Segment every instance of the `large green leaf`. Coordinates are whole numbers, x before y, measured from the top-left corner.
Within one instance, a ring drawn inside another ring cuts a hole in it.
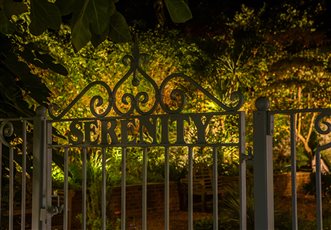
[[[107,30],[102,34],[101,35],[93,33],[92,34],[91,42],[94,47],[97,47],[99,45],[108,38],[109,32],[109,28],[107,28]]]
[[[72,43],[74,47],[75,50],[78,51],[82,48],[91,40],[92,36],[90,29],[89,23],[90,23],[89,19],[88,10],[89,0],[85,0],[81,2],[82,4],[81,6],[77,6],[78,11],[74,12],[71,29],[72,29]]]
[[[192,18],[192,14],[185,0],[165,0],[165,3],[171,18],[173,22],[178,23],[183,23],[187,21]]]
[[[116,10],[115,6],[113,1],[97,0],[84,0],[76,3],[74,14],[72,21],[72,42],[74,47],[77,52],[79,50],[83,47],[91,40],[93,45],[98,45],[107,38],[108,30],[109,32],[110,17],[115,14]]]
[[[75,51],[79,51],[82,48],[90,41],[92,36],[89,28],[88,23],[85,23],[86,20],[82,19],[75,23],[72,29],[72,43],[75,50]]]
[[[58,63],[56,63],[56,61],[53,57],[46,53],[44,53],[36,52],[35,54],[38,59],[39,60],[44,64],[46,68],[51,70],[57,73],[65,76],[68,75],[68,72],[66,68],[62,65]]]
[[[76,1],[81,1],[79,0],[57,0],[55,3],[59,9],[61,13],[63,16],[68,15],[72,13],[76,10]]]
[[[127,42],[132,40],[130,31],[127,23],[123,15],[120,13],[116,11],[110,18],[110,35],[111,39],[115,42]]]
[[[109,27],[109,16],[113,15],[116,11],[114,3],[109,1],[101,0],[90,0],[88,8],[90,16],[90,19],[92,32],[98,35],[104,34],[104,33]]]
[[[23,2],[19,2],[12,0],[4,0],[3,2],[3,6],[5,13],[7,17],[11,17],[13,15],[19,15],[25,12],[27,12],[27,7]]]
[[[0,33],[6,34],[10,34],[14,32],[15,31],[15,27],[9,20],[6,16],[3,10],[0,9]]]
[[[92,36],[92,34],[90,28],[90,20],[88,12],[88,8],[90,0],[84,0],[82,1],[76,2],[76,6],[75,7],[76,9],[74,13],[71,25],[71,40],[75,50],[78,51],[82,48],[91,40]]]
[[[50,91],[38,76],[34,75],[29,71],[31,71],[29,67],[26,63],[19,61],[18,60],[16,55],[14,54],[7,54],[7,56],[3,63],[5,67],[9,70],[12,75],[16,77],[19,81],[18,82],[19,86],[27,92],[32,98],[38,102],[38,103],[43,104],[48,102],[48,96],[50,95]]]
[[[59,29],[61,22],[61,15],[60,11],[55,4],[51,3],[46,0],[31,0],[31,10],[30,15],[31,21],[30,28],[30,32],[35,35],[39,35],[43,33],[45,30],[49,28],[55,30]]]
[[[36,66],[43,69],[48,69],[62,75],[66,75],[69,73],[68,72],[65,67],[58,63],[57,62],[52,56],[45,51],[44,51],[37,47],[34,43],[30,43],[25,46],[23,51],[21,53],[20,51],[20,56],[27,62]]]

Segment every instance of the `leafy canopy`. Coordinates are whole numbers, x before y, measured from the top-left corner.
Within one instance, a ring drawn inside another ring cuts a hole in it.
[[[28,0],[25,2],[17,2],[13,0],[0,0],[0,33],[9,34],[15,32],[15,26],[11,20],[11,16],[21,14],[28,11],[31,22],[30,25],[30,32],[34,35],[40,35],[47,30],[58,30],[61,24],[66,24],[70,26],[71,30],[71,41],[75,50],[78,51],[89,42],[96,46],[109,37],[115,42],[126,42],[131,40],[130,30],[125,18],[116,8],[116,3],[120,0],[58,0],[54,1],[42,0]],[[185,0],[163,0],[171,18],[174,23],[183,23],[192,18],[192,15],[187,3]]]

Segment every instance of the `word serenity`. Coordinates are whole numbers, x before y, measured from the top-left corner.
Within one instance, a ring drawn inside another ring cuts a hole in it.
[[[68,139],[70,144],[75,145],[79,145],[86,144],[90,145],[133,146],[148,144],[149,145],[174,145],[197,144],[206,144],[206,133],[207,127],[211,126],[215,123],[213,118],[216,114],[167,114],[165,115],[154,115],[131,117],[115,117],[92,120],[76,120],[71,122],[69,126],[69,134]],[[189,132],[191,132],[190,138],[187,138]],[[193,133],[193,139],[192,137],[192,129]]]

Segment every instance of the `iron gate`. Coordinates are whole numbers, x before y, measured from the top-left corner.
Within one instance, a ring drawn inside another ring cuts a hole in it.
[[[235,149],[234,153],[239,160],[239,170],[240,229],[247,229],[246,200],[247,196],[246,185],[246,160],[250,157],[245,154],[245,112],[238,111],[244,102],[241,93],[234,93],[227,103],[223,103],[190,78],[182,74],[172,74],[159,83],[155,82],[141,67],[139,63],[140,53],[135,49],[134,56],[124,56],[123,63],[129,65],[129,71],[112,88],[104,82],[98,81],[90,84],[62,111],[53,106],[47,112],[45,108],[38,108],[35,118],[1,119],[0,134],[0,168],[1,180],[0,195],[1,229],[16,229],[19,225],[19,229],[57,229],[51,221],[62,212],[61,229],[68,229],[72,228],[68,214],[71,210],[69,202],[69,160],[73,155],[78,156],[81,163],[81,213],[80,217],[81,229],[87,229],[89,225],[87,217],[88,211],[87,203],[89,174],[89,159],[92,153],[96,153],[100,157],[101,181],[99,193],[101,205],[100,228],[107,229],[109,210],[106,204],[109,199],[107,165],[110,155],[117,151],[121,158],[121,188],[120,229],[131,229],[127,222],[127,157],[135,150],[142,159],[141,172],[141,224],[136,228],[147,229],[148,221],[148,157],[155,152],[164,158],[164,208],[163,223],[164,229],[171,229],[169,201],[170,165],[171,156],[181,153],[186,157],[187,167],[187,229],[193,229],[194,197],[194,159],[200,154],[209,155],[212,163],[211,189],[212,201],[213,229],[219,229],[219,163],[224,159],[224,148]],[[297,229],[295,141],[295,114],[317,112],[321,115],[316,118],[315,129],[322,134],[330,133],[330,125],[323,118],[331,113],[328,109],[281,111],[268,111],[269,103],[266,98],[259,98],[256,103],[257,110],[254,114],[254,135],[253,140],[254,164],[255,230],[274,229],[272,140],[273,136],[273,116],[280,113],[289,115],[291,120],[292,192],[292,229]],[[318,148],[316,170],[317,219],[318,229],[322,229],[322,209],[320,159],[320,151],[331,147],[327,144]],[[52,174],[56,160],[65,172],[61,187],[62,193],[54,193]],[[89,97],[89,117],[70,117],[71,111],[75,111],[77,103],[85,97]],[[189,100],[200,98],[215,105],[213,109],[201,107],[199,103]],[[231,123],[233,129],[230,136],[222,137],[226,122]],[[90,90],[95,87],[99,87],[100,93],[96,95],[89,95]],[[142,85],[149,86],[149,90],[142,90]],[[21,183],[17,185],[17,178],[21,178]],[[326,125],[323,130],[320,121]]]
[[[223,156],[221,152],[223,148],[235,148],[236,154],[240,162],[239,168],[240,194],[240,223],[241,229],[246,229],[246,169],[244,152],[245,148],[245,116],[243,112],[238,111],[244,101],[240,93],[234,93],[227,104],[223,103],[190,78],[182,74],[173,74],[167,77],[158,85],[139,65],[140,52],[133,52],[134,56],[125,56],[122,61],[129,66],[129,70],[119,82],[112,89],[104,82],[99,81],[89,84],[63,111],[57,112],[54,105],[47,112],[45,108],[39,108],[33,122],[33,151],[32,218],[31,229],[52,229],[52,217],[63,212],[63,229],[69,229],[68,207],[69,189],[69,158],[74,154],[81,156],[82,167],[81,189],[82,187],[81,229],[86,229],[89,225],[87,218],[88,170],[88,159],[93,151],[101,153],[102,183],[100,194],[101,198],[101,229],[107,229],[107,176],[106,168],[108,152],[120,149],[121,157],[121,197],[120,222],[121,229],[129,229],[126,218],[127,158],[131,150],[139,151],[143,159],[142,172],[142,210],[141,229],[147,229],[148,202],[147,191],[148,174],[147,176],[148,157],[153,148],[164,156],[164,229],[170,229],[169,188],[170,179],[169,170],[169,161],[171,156],[182,151],[187,159],[188,170],[187,177],[188,184],[187,221],[188,229],[193,229],[193,190],[194,158],[197,152],[210,155],[212,160],[212,180],[213,225],[216,230],[219,224],[218,197],[219,156]],[[63,203],[54,204],[54,189],[52,185],[52,158],[55,153],[63,156],[64,181],[63,186]],[[100,87],[100,95],[91,95],[89,109],[92,116],[85,118],[72,118],[68,115],[82,98],[86,96],[93,87]],[[26,157],[26,146],[21,147],[15,146],[15,141],[7,142],[4,136],[11,137],[14,133],[13,121],[7,121],[3,120],[1,132],[3,136],[1,146],[6,145],[10,150],[9,156],[13,156],[14,151],[21,152]],[[9,230],[14,228],[14,176],[10,174],[9,193]],[[217,107],[212,110],[195,107],[200,105],[190,102],[192,94],[196,94],[204,100],[208,100]],[[231,139],[222,137],[222,131],[219,126],[228,120],[235,124]],[[20,209],[21,217],[25,217],[27,208],[23,201]],[[13,172],[14,158],[9,158],[10,168],[9,172]],[[22,176],[26,176],[26,163],[23,159]],[[26,199],[23,195],[27,192],[25,186],[22,190],[22,201]],[[148,85],[148,90],[141,90],[141,84]],[[22,218],[21,228],[25,229],[26,221]],[[25,128],[27,121],[21,119]],[[183,87],[192,90],[184,92]],[[26,145],[26,139],[19,141]],[[27,135],[24,129],[23,136]],[[218,139],[214,138],[217,133]]]
[[[274,229],[274,186],[273,182],[274,178],[273,165],[273,145],[274,123],[274,117],[282,115],[287,116],[289,121],[290,145],[290,155],[291,161],[290,165],[291,175],[291,227],[295,230],[299,229],[298,214],[297,177],[297,149],[296,145],[297,141],[297,133],[296,129],[298,125],[298,118],[304,114],[309,114],[313,116],[313,121],[310,125],[310,130],[315,130],[316,134],[323,136],[330,134],[331,130],[331,124],[329,119],[331,114],[331,109],[327,108],[313,109],[276,110],[272,111],[269,110],[270,103],[267,98],[263,97],[256,100],[256,106],[257,110],[254,114],[254,122],[253,126],[254,136],[253,142],[254,148],[254,184],[259,186],[254,186],[255,212],[255,229]],[[315,186],[316,218],[316,229],[321,230],[331,227],[323,225],[322,196],[322,164],[321,153],[331,147],[330,141],[324,143],[320,142],[315,150]]]

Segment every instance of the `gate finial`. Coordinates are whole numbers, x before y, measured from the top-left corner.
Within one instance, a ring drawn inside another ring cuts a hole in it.
[[[270,107],[270,103],[268,98],[266,97],[260,97],[256,100],[255,105],[258,111],[265,111],[269,109]]]

